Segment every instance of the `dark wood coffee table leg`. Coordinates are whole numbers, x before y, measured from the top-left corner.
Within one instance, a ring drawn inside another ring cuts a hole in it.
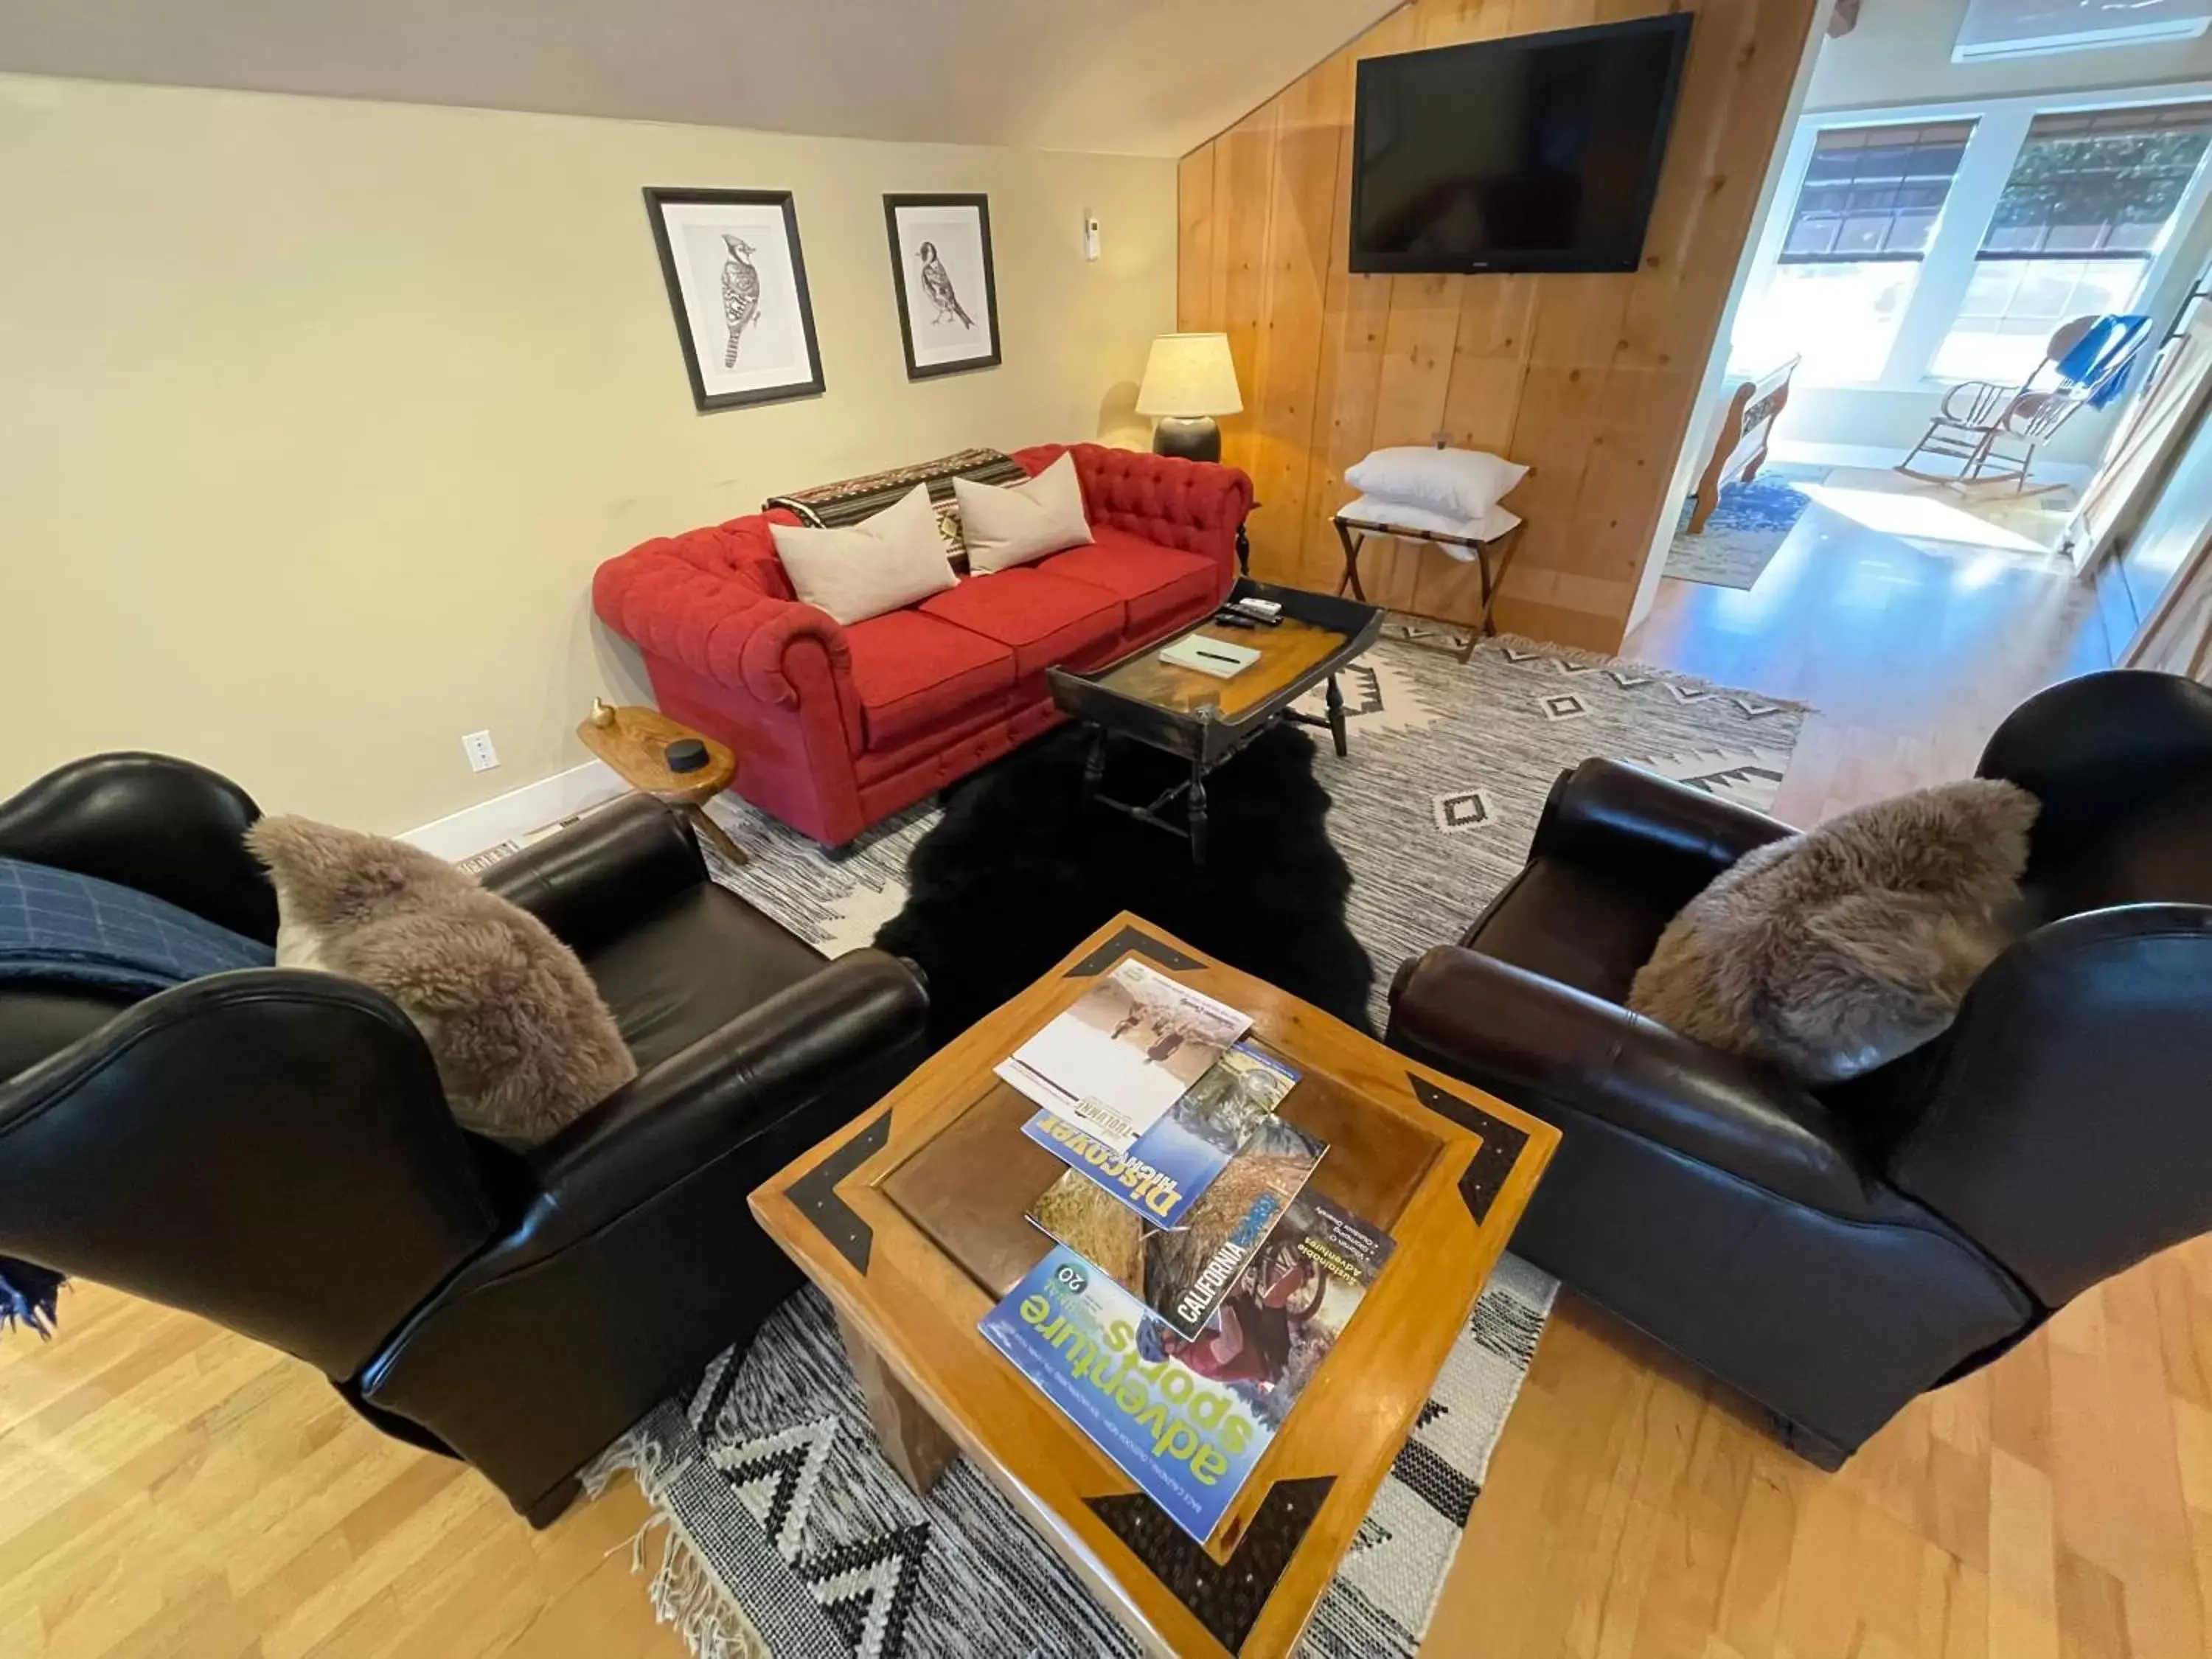
[[[926,1497],[945,1468],[959,1455],[957,1444],[885,1366],[874,1348],[841,1312],[838,1322],[844,1349],[863,1393],[879,1448],[887,1461],[917,1497]]]
[[[1109,733],[1103,726],[1092,726],[1084,769],[1081,792],[1081,801],[1086,808],[1093,802],[1098,785],[1103,779]]]
[[[1208,811],[1203,764],[1194,758],[1191,767],[1191,780],[1187,796],[1188,830],[1193,863],[1202,868],[1206,862]]]
[[[1336,755],[1340,758],[1348,756],[1347,734],[1343,700],[1336,675],[1333,673],[1328,678],[1325,700],[1328,726],[1331,730]]]

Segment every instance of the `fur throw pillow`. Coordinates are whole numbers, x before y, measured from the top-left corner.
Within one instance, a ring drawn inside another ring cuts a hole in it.
[[[1869,1070],[1925,1042],[1948,1025],[1970,984],[2010,940],[2009,921],[2039,802],[2012,783],[1977,780],[1929,788],[1846,812],[1811,831],[1758,848],[1715,879],[1671,921],[1632,987],[1628,1007],[1719,1049],[1765,1058],[1812,1084],[1832,1082]]]
[[[269,867],[279,899],[278,966],[322,969],[356,980],[386,995],[416,1023],[430,1047],[449,1106],[464,1128],[512,1144],[536,1145],[580,1115],[637,1073],[613,1018],[580,962],[543,923],[437,857],[404,842],[291,817],[263,817],[246,834],[247,847]]]

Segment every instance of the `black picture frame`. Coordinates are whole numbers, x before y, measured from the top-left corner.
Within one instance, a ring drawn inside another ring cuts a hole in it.
[[[994,264],[987,195],[981,193],[886,193],[883,198],[892,279],[908,379],[918,380],[999,367],[1003,359],[996,302]],[[975,215],[983,289],[982,310],[988,335],[988,352],[926,364],[919,360],[908,291],[906,253],[902,246],[899,213],[908,209],[972,210]]]
[[[645,187],[643,197],[695,404],[702,414],[818,395],[826,390],[793,191],[660,187]],[[808,372],[805,378],[754,387],[710,390],[684,290],[682,275],[669,231],[668,209],[739,207],[779,209]]]

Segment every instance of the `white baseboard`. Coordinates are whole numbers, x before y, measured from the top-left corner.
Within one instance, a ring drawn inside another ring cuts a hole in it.
[[[400,838],[448,860],[457,861],[591,808],[626,792],[629,787],[605,763],[595,759],[476,805],[403,834]]]
[[[1884,470],[1893,469],[1905,458],[1906,451],[1875,446],[1817,443],[1779,439],[1771,447],[1771,459],[1786,464]],[[2087,483],[2095,470],[2087,464],[2038,460],[2032,471],[2033,483],[2077,484]]]

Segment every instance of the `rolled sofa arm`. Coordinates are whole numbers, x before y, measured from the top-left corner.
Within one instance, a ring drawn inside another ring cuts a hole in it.
[[[785,654],[798,642],[818,643],[837,681],[849,677],[850,652],[842,628],[827,612],[766,591],[754,573],[762,562],[774,560],[764,518],[757,516],[647,542],[600,565],[593,579],[593,605],[601,621],[641,649],[774,706],[793,707],[799,702],[799,689],[785,670]]]
[[[1667,778],[1616,761],[1592,757],[1562,775],[1551,793],[1532,843],[1529,857],[1556,856],[1671,899],[1677,908],[1747,853],[1796,833],[1787,823]]]
[[[1869,1177],[1820,1104],[1777,1073],[1691,1041],[1638,1014],[1475,951],[1449,946],[1432,949],[1408,967],[1395,987],[1388,1042],[1398,1050],[1492,1091],[1541,1117],[1554,1107],[1589,1115],[1784,1197],[1840,1217],[1869,1214],[1872,1198]]]
[[[1087,510],[1093,523],[1104,523],[1161,544],[1212,556],[1233,576],[1236,533],[1253,507],[1253,488],[1249,477],[1237,468],[1086,443],[1068,446],[1045,445],[1017,451],[1012,458],[1034,475],[1066,453],[1073,456]]]

